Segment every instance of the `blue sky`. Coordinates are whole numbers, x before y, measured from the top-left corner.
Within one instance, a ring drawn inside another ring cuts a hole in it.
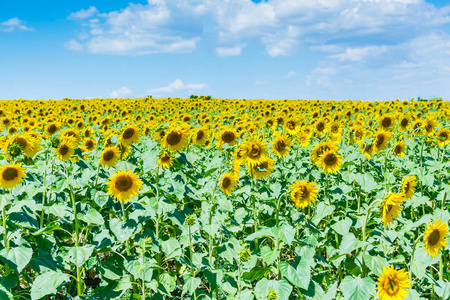
[[[241,0],[117,1],[1,0],[0,5],[0,99],[39,99],[133,97],[142,97],[150,94],[156,97],[187,97],[191,94],[206,95],[223,98],[389,100],[416,97],[442,97],[450,101],[450,3],[442,0],[273,0],[259,1]]]

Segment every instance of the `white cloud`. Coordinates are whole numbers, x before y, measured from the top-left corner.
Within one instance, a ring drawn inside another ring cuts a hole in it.
[[[377,56],[387,51],[388,47],[386,46],[366,46],[368,47],[352,48],[347,48],[345,52],[340,54],[332,55],[331,58],[334,58],[339,60],[340,61],[354,61],[352,62],[360,61],[364,59],[368,56]]]
[[[132,90],[127,87],[122,87],[119,89],[115,90],[109,94],[113,98],[118,98],[126,96],[130,94],[131,94]]]
[[[78,52],[81,51],[83,51],[83,46],[77,41],[73,39],[65,43],[64,45],[67,49]]]
[[[91,6],[87,9],[82,9],[79,11],[71,13],[68,17],[68,19],[86,19],[91,17],[97,14],[98,12],[98,10],[93,6]]]
[[[249,0],[227,0],[223,1],[201,0],[170,1],[156,0],[149,0],[146,4],[130,4],[121,10],[100,13],[93,7],[73,13],[68,17],[74,19],[82,19],[79,25],[87,28],[90,36],[83,42],[88,52],[99,53],[133,55],[167,52],[189,52],[195,49],[198,41],[204,39],[212,43],[217,56],[239,55],[244,47],[236,46],[231,47],[223,45],[247,45],[252,42],[262,45],[269,56],[284,56],[293,54],[300,46],[316,47],[321,51],[320,47],[333,47],[338,44],[338,59],[347,60],[358,59],[362,60],[367,56],[376,55],[371,51],[385,40],[399,44],[433,31],[450,22],[450,6],[438,8],[424,0],[311,0],[307,1],[291,0],[273,0],[256,3]],[[361,38],[377,41],[372,44],[360,45]],[[348,53],[341,53],[342,49],[351,51]]]
[[[0,31],[11,32],[16,30],[21,31],[32,31],[35,29],[31,28],[30,28],[24,25],[26,22],[23,21],[16,17],[15,17],[13,18],[12,18],[0,23]]]
[[[149,90],[148,93],[160,94],[164,94],[173,93],[177,91],[184,90],[197,90],[202,89],[206,87],[206,84],[187,84],[183,83],[183,81],[179,79],[177,79],[173,82],[169,83],[169,85],[168,86],[152,89]]]
[[[284,77],[287,79],[293,78],[297,76],[297,72],[293,71],[289,71]]]
[[[231,47],[217,47],[216,50],[216,55],[219,56],[237,56],[242,54],[242,49],[246,46],[244,45],[237,45],[239,46]]]

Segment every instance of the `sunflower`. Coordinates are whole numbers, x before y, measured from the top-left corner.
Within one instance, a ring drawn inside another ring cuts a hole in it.
[[[342,156],[339,155],[336,150],[332,149],[334,150],[329,150],[320,155],[317,161],[317,164],[322,168],[324,172],[333,174],[339,171],[340,168],[342,164]]]
[[[296,207],[303,208],[308,206],[315,202],[318,193],[318,189],[315,182],[309,182],[306,180],[302,182],[297,181],[290,185],[292,189],[290,195],[291,195],[291,199]]]
[[[226,127],[217,135],[218,145],[219,150],[223,150],[222,149],[223,144],[228,144],[229,146],[233,146],[237,144],[237,135],[238,137],[236,130],[230,127]]]
[[[413,176],[409,176],[405,177],[402,183],[402,193],[405,199],[410,199],[414,194],[417,183],[415,180],[416,179],[415,175],[411,175]]]
[[[314,124],[315,134],[319,134],[320,135],[325,133],[327,129],[327,124],[324,119],[320,119]]]
[[[278,135],[273,143],[273,149],[278,158],[282,158],[286,156],[289,152],[291,148],[291,140],[285,136],[283,135]]]
[[[384,201],[382,205],[382,217],[383,223],[388,225],[393,222],[393,220],[397,218],[399,216],[403,202],[404,201],[403,194],[399,194],[391,193],[385,197]]]
[[[96,141],[93,139],[89,138],[85,138],[83,142],[82,146],[84,146],[89,152],[95,149],[96,145]]]
[[[448,237],[449,231],[447,223],[442,221],[441,219],[437,219],[434,223],[430,222],[425,231],[424,235],[425,251],[433,257],[433,258],[437,256],[442,247],[444,249],[448,241],[444,240]]]
[[[174,160],[173,159],[169,151],[164,151],[160,156],[158,160],[158,165],[162,168],[170,168],[170,167],[173,163]]]
[[[266,178],[273,172],[273,169],[274,161],[270,158],[267,157],[263,159],[260,163],[251,165],[249,163],[248,168],[249,171],[255,179]]]
[[[395,125],[396,119],[394,115],[384,115],[380,117],[379,122],[379,126],[380,126],[382,130],[389,130]]]
[[[399,122],[400,128],[402,131],[406,131],[408,128],[410,124],[410,120],[408,116],[402,116],[402,117]]]
[[[3,189],[11,189],[19,185],[23,181],[26,176],[25,171],[25,169],[21,167],[21,164],[14,164],[12,165],[7,165],[0,167],[0,187]]]
[[[230,195],[232,192],[237,186],[239,182],[239,180],[237,176],[234,172],[232,173],[226,172],[222,177],[220,183],[220,187],[222,190],[226,195]]]
[[[20,146],[25,155],[32,158],[40,150],[40,146],[37,143],[37,141],[34,136],[32,136],[29,134],[20,134],[14,136],[7,140],[5,144],[4,145],[5,152],[7,152],[9,147],[14,144],[16,144]]]
[[[61,139],[59,147],[56,150],[56,154],[58,155],[58,159],[59,159],[63,161],[67,160],[74,155],[75,151],[75,149],[77,146],[77,142],[75,138],[71,136],[65,136],[65,138]]]
[[[299,132],[300,128],[300,126],[298,122],[295,118],[290,118],[285,121],[284,126],[289,135],[295,135]]]
[[[392,264],[387,268],[383,266],[383,270],[381,275],[378,279],[377,287],[378,291],[377,296],[382,300],[401,300],[405,299],[407,294],[409,294],[408,288],[410,288],[410,282],[408,273],[405,269],[395,270]]]
[[[437,143],[439,147],[443,147],[450,143],[450,129],[446,128],[441,128],[436,132],[435,136],[439,138],[437,142]]]
[[[134,172],[133,174],[131,170],[125,171],[123,170],[113,174],[113,176],[108,180],[111,180],[107,183],[108,187],[108,193],[112,194],[113,197],[118,201],[125,202],[130,200],[133,196],[138,195],[140,190],[142,186],[142,181],[138,177]]]
[[[374,150],[374,147],[372,143],[366,143],[364,142],[360,144],[361,149],[361,153],[368,159],[372,158]]]
[[[197,145],[204,145],[206,141],[208,138],[208,132],[205,127],[204,129],[203,127],[198,129],[197,130],[193,136],[193,143]]]
[[[311,160],[316,163],[318,162],[319,158],[324,152],[332,150],[335,150],[335,146],[333,143],[329,142],[324,142],[314,146],[314,147],[311,154]]]
[[[388,143],[392,136],[392,133],[384,131],[380,131],[382,132],[378,132],[375,136],[374,143],[374,149],[378,152],[383,150],[386,149]]]
[[[302,148],[304,148],[308,146],[310,142],[310,135],[304,132],[300,132],[297,136],[297,140],[298,140]]]
[[[125,128],[120,135],[120,141],[121,143],[126,145],[130,145],[133,143],[138,143],[140,138],[140,132],[138,127],[131,126],[126,128]]]
[[[116,164],[120,157],[120,150],[115,147],[106,147],[101,154],[100,160],[100,164],[103,166],[112,167]]]
[[[79,131],[71,129],[66,129],[61,132],[60,137],[61,140],[67,137],[71,137],[75,138],[75,141],[77,144],[81,142],[81,136]]]
[[[398,157],[403,157],[405,156],[406,146],[405,142],[402,140],[400,140],[394,145],[393,150],[394,155]]]
[[[255,165],[260,164],[265,160],[268,154],[268,147],[266,143],[259,139],[255,139],[246,142],[240,146],[240,154],[244,162],[249,164],[250,168]]]
[[[425,121],[424,125],[424,129],[425,129],[427,135],[429,135],[433,133],[434,131],[439,125],[435,120],[431,118],[427,118]]]
[[[341,136],[343,131],[343,129],[339,121],[335,121],[333,122],[332,122],[329,128],[329,132],[331,136]]]
[[[46,133],[48,136],[52,136],[54,134],[58,131],[60,130],[61,126],[62,125],[58,122],[50,122],[45,128]]]
[[[166,132],[168,133],[163,137],[163,146],[166,148],[171,150],[175,152],[179,151],[186,147],[189,141],[188,139],[189,139],[188,135],[184,130],[180,129],[172,129]]]

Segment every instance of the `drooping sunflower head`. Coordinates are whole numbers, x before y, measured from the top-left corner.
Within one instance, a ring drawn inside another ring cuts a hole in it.
[[[446,238],[448,237],[449,231],[447,223],[442,221],[441,219],[437,219],[434,223],[430,222],[426,229],[424,236],[425,250],[432,257],[436,257],[441,249],[446,247],[447,243]]]
[[[436,137],[438,137],[437,143],[439,147],[443,147],[449,144],[450,142],[450,129],[443,127],[444,128],[440,128],[436,133]]]
[[[256,179],[267,178],[273,171],[274,160],[268,157],[263,158],[259,163],[255,164],[252,165],[248,164],[248,169],[250,174]]]
[[[384,267],[381,275],[378,279],[377,287],[378,291],[377,295],[380,299],[385,300],[401,300],[406,298],[407,294],[409,294],[408,288],[410,288],[410,282],[409,278],[408,273],[405,269],[395,270],[392,264],[388,268]]]
[[[7,165],[0,167],[0,187],[3,189],[11,189],[19,185],[23,181],[26,176],[25,173],[25,169],[21,167],[21,164],[14,164],[12,165]]]
[[[140,190],[142,186],[142,181],[138,178],[137,174],[134,173],[130,170],[127,171],[124,170],[114,173],[109,182],[107,183],[108,187],[108,192],[118,201],[126,202],[130,200],[134,196],[138,195]]]
[[[195,133],[194,132],[193,139],[193,143],[197,145],[204,145],[206,141],[208,138],[208,132],[206,128],[202,127],[200,129],[199,127]]]
[[[332,149],[332,150],[325,151],[322,155],[320,155],[317,161],[317,164],[322,168],[325,173],[329,173],[333,174],[339,171],[340,168],[342,164],[342,158],[336,150]]]
[[[267,158],[268,152],[268,144],[259,139],[254,139],[243,143],[240,147],[240,153],[245,163],[249,164],[249,166],[253,166],[262,163]]]
[[[417,186],[416,178],[415,174],[411,176],[409,176],[405,177],[402,183],[402,193],[405,199],[409,199],[414,195],[416,184]]]
[[[239,182],[239,179],[238,179],[236,174],[234,173],[226,172],[222,177],[220,183],[220,187],[223,192],[227,195],[230,195],[232,192],[237,186]]]
[[[384,150],[387,147],[388,143],[392,136],[392,133],[384,131],[380,131],[382,132],[378,132],[375,136],[374,143],[374,147],[377,152]]]
[[[393,150],[394,155],[398,157],[403,157],[405,156],[406,146],[405,142],[402,140],[400,140],[394,145]]]
[[[122,144],[130,145],[133,143],[138,143],[140,138],[140,132],[138,127],[133,126],[129,126],[123,130],[120,136],[120,140]]]
[[[277,135],[274,142],[273,143],[273,150],[277,156],[277,157],[282,158],[286,156],[289,152],[291,148],[291,139],[283,135]]]
[[[158,160],[158,165],[162,168],[170,168],[170,167],[173,163],[173,158],[169,151],[164,151],[160,156]]]
[[[120,157],[120,150],[115,147],[107,147],[102,151],[100,159],[100,164],[104,166],[111,167],[112,167],[116,164]]]
[[[34,157],[37,152],[38,152],[40,148],[35,138],[32,136],[28,134],[19,134],[12,137],[6,141],[5,146],[5,152],[7,152],[9,147],[14,144],[16,144],[21,147],[22,151],[24,152],[26,156],[30,157]]]
[[[189,141],[188,139],[188,135],[184,130],[175,128],[168,131],[167,132],[163,139],[163,146],[166,148],[171,150],[175,152],[179,151],[186,147]]]
[[[361,153],[368,159],[372,158],[374,150],[374,148],[373,143],[369,142],[366,143],[364,142],[360,144],[361,149]]]
[[[388,225],[392,223],[400,214],[401,210],[401,205],[403,204],[404,198],[403,199],[403,194],[398,194],[392,193],[388,195],[387,195],[384,200],[382,206],[382,217],[383,223]]]
[[[318,193],[318,189],[315,182],[309,182],[306,180],[302,182],[298,181],[294,182],[291,186],[291,194],[290,192],[291,199],[296,207],[303,208],[308,206],[315,202]]]

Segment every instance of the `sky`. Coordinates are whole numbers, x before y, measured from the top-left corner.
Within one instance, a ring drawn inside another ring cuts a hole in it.
[[[193,0],[68,1],[48,0],[0,0],[0,99],[36,99],[133,98],[151,95],[155,98],[166,97],[188,97],[192,95],[210,95],[215,98],[266,99],[381,100],[442,97],[450,101],[450,0]]]

